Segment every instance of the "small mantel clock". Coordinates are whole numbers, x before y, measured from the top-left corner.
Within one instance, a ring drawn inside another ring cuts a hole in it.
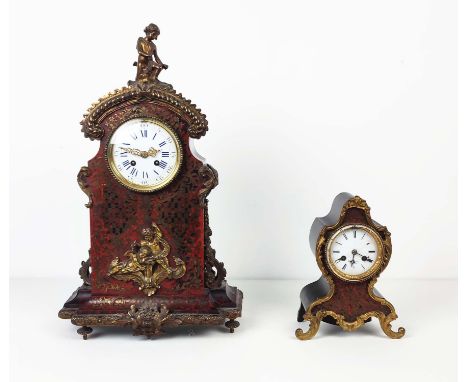
[[[78,332],[85,340],[94,327],[116,326],[133,328],[134,334],[156,335],[166,328],[184,325],[226,325],[232,333],[239,324],[236,320],[241,314],[243,292],[225,282],[226,271],[223,264],[216,259],[214,250],[211,246],[207,196],[218,183],[217,172],[196,153],[191,141],[205,135],[208,125],[205,115],[192,103],[174,90],[172,86],[157,79],[160,72],[168,67],[159,59],[154,42],[160,33],[157,25],[151,24],[145,28],[145,36],[137,40],[138,55],[136,80],[128,82],[128,86],[111,92],[90,107],[81,123],[85,137],[100,141],[99,151],[78,174],[78,183],[89,199],[86,205],[90,211],[91,244],[88,260],[83,261],[79,273],[84,283],[73,293],[59,313],[59,318],[68,319],[79,327]]]
[[[309,237],[310,245],[322,274],[319,280],[304,287],[300,294],[301,303],[298,315],[298,322],[309,321],[309,328],[306,333],[301,329],[296,329],[296,337],[302,340],[310,339],[317,333],[321,321],[337,325],[347,331],[356,330],[373,317],[377,317],[385,334],[391,338],[400,338],[406,333],[403,327],[396,332],[391,329],[391,322],[397,318],[394,307],[374,287],[378,277],[388,264],[392,250],[390,234],[386,227],[373,220],[370,215],[370,209],[364,199],[347,193],[341,193],[335,197],[332,207],[328,215],[314,220]]]

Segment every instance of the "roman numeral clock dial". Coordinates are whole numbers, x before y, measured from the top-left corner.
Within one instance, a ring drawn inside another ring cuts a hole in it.
[[[172,181],[180,169],[182,161],[182,153],[179,139],[171,129],[161,122],[151,119],[137,118],[128,121],[119,126],[112,135],[108,143],[107,156],[109,167],[116,179],[126,187],[136,191],[149,192],[161,189]]]

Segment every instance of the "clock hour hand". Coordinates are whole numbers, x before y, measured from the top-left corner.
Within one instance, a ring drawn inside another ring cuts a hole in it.
[[[160,150],[158,150],[153,147],[152,147],[146,151],[147,156],[155,157]]]
[[[138,149],[130,148],[120,147],[121,150],[128,153],[139,156],[143,158],[151,157],[155,157],[160,150],[158,150],[153,147],[146,151],[143,151]]]
[[[132,155],[142,156],[142,151],[141,151],[138,149],[131,148],[119,147],[122,150],[127,153],[134,154]]]

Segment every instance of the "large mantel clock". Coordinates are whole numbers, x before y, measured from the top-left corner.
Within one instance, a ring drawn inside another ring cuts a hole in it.
[[[214,325],[225,324],[232,333],[239,324],[236,318],[241,316],[242,292],[225,281],[226,272],[223,264],[217,260],[210,244],[211,231],[209,225],[207,196],[218,183],[217,172],[198,155],[190,141],[204,136],[208,129],[206,117],[197,107],[167,84],[158,79],[160,72],[168,67],[159,60],[154,42],[160,33],[158,27],[151,23],[145,30],[146,36],[139,38],[137,44],[138,56],[136,81],[129,81],[128,86],[110,93],[91,106],[81,123],[85,137],[100,141],[99,151],[78,174],[78,183],[89,199],[86,205],[90,209],[91,232],[91,244],[88,261],[83,261],[79,273],[84,282],[71,296],[60,311],[59,316],[79,326],[78,332],[85,340],[94,327],[117,326],[133,328],[134,334],[156,335],[166,328],[184,325]]]
[[[403,327],[396,332],[391,329],[391,322],[397,318],[394,307],[374,287],[378,277],[388,264],[392,250],[390,234],[386,227],[381,225],[371,218],[370,209],[365,200],[347,193],[340,193],[334,200],[329,214],[314,220],[309,237],[310,245],[322,274],[318,281],[305,286],[300,293],[301,304],[298,315],[298,322],[309,321],[309,329],[305,332],[301,329],[296,329],[296,337],[302,340],[310,339],[317,333],[321,321],[337,325],[347,331],[356,330],[373,317],[378,318],[383,332],[391,338],[400,338],[406,333]]]

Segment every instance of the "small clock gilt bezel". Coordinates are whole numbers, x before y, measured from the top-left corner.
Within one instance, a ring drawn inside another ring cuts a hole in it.
[[[372,228],[366,225],[360,224],[350,224],[341,227],[332,233],[332,235],[328,238],[325,250],[326,252],[327,266],[332,273],[342,280],[352,282],[358,282],[363,281],[372,277],[380,271],[382,267],[384,255],[383,253],[384,249],[382,240],[377,232]],[[371,267],[366,271],[360,274],[352,275],[344,272],[336,266],[331,255],[331,247],[335,238],[345,231],[353,228],[362,229],[372,236],[376,243],[377,248],[377,252],[375,260]]]
[[[114,178],[123,186],[133,191],[147,193],[155,192],[164,188],[172,182],[178,175],[181,169],[183,161],[183,151],[181,142],[176,132],[167,124],[154,117],[146,116],[132,116],[132,117],[124,120],[117,126],[114,128],[107,141],[105,151],[105,157],[108,169]],[[143,122],[149,122],[155,124],[164,129],[173,140],[176,147],[177,156],[173,171],[162,183],[155,185],[141,185],[131,182],[123,176],[116,165],[113,157],[111,141],[114,134],[122,125],[133,120],[140,120]]]

